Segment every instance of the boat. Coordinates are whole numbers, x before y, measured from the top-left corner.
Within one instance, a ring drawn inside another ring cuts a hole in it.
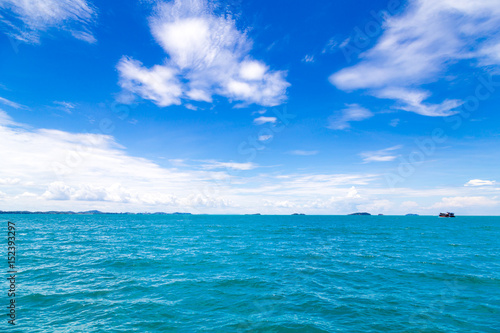
[[[443,217],[448,218],[455,217],[455,214],[451,212],[446,212],[448,213],[441,213],[440,212],[439,217]]]

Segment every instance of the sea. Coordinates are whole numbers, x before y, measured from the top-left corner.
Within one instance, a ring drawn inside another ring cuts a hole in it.
[[[367,332],[500,332],[500,217],[459,216],[455,218],[439,218],[435,216],[328,216],[182,215],[0,215],[4,242],[0,246],[5,254],[0,269],[4,277],[0,293],[2,315],[0,332]],[[15,325],[8,323],[8,307],[7,221],[15,223],[16,233]]]

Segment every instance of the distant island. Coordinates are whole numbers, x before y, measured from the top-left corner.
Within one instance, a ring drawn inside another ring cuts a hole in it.
[[[37,214],[60,215],[117,215],[191,215],[191,213],[176,212],[172,213],[159,212],[151,213],[143,212],[145,213],[137,213],[125,212],[119,213],[103,212],[96,210],[91,210],[87,211],[80,212],[66,211],[37,211],[33,212],[29,211],[0,211],[0,214]]]
[[[303,213],[292,213],[294,214],[290,214],[293,215],[306,215]]]
[[[419,214],[413,214],[409,213],[411,214],[407,214],[404,216],[419,216]]]
[[[357,213],[352,213],[347,215],[368,215],[368,216],[372,214],[365,212],[355,212]]]

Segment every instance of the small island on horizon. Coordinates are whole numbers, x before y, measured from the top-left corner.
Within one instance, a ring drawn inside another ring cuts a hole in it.
[[[129,212],[103,212],[96,210],[92,210],[79,212],[69,211],[33,211],[35,212],[29,211],[1,211],[0,209],[0,214],[33,214],[56,215],[192,215],[191,213],[179,212],[170,213],[160,212],[148,213],[150,212],[141,212],[137,213]]]

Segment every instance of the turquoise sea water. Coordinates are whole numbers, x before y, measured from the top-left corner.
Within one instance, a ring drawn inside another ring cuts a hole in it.
[[[440,219],[435,217],[355,216],[140,216],[0,215],[6,240],[6,220],[15,221],[17,229],[17,326],[7,326],[7,317],[3,315],[0,331],[17,332],[500,332],[500,217],[458,217],[454,219]],[[6,312],[8,284],[4,281],[1,293],[2,309]],[[7,262],[3,260],[3,272],[7,275]],[[6,257],[6,241],[1,248]]]

